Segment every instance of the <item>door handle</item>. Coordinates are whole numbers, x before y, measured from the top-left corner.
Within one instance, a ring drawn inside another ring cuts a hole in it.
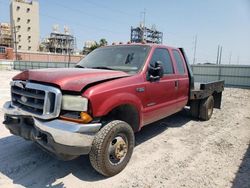
[[[175,80],[175,88],[178,88],[179,84],[179,81],[177,80]]]

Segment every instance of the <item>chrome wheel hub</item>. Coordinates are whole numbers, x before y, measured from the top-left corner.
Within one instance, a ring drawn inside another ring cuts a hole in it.
[[[110,143],[108,150],[109,154],[109,162],[110,160],[111,164],[116,164],[114,165],[121,163],[124,159],[127,153],[128,149],[127,143],[127,139],[122,137],[123,136],[115,136]]]

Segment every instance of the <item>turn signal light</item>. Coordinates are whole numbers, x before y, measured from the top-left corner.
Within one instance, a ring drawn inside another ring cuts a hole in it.
[[[88,123],[92,121],[93,119],[89,114],[85,112],[81,112],[80,115],[80,116],[84,123]]]
[[[78,123],[88,123],[92,121],[93,119],[89,114],[85,112],[81,112],[80,114],[80,118],[78,119],[68,117],[64,116],[60,116],[61,119],[68,121],[70,121]]]

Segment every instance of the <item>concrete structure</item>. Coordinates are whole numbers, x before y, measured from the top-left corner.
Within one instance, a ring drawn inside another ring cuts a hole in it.
[[[76,47],[76,41],[75,37],[71,34],[69,32],[69,28],[65,26],[64,28],[64,32],[60,32],[59,30],[59,26],[58,25],[54,25],[56,26],[53,26],[53,32],[50,33],[50,36],[45,39],[40,45],[40,51],[53,53],[58,54],[74,54]]]
[[[38,1],[32,0],[12,0],[10,6],[10,19],[12,30],[12,37],[14,40],[15,45],[13,46],[19,51],[37,51],[39,47],[40,32],[39,27],[39,5]]]
[[[26,61],[31,62],[29,61],[42,62],[65,62],[76,63],[80,61],[84,56],[82,55],[72,55],[69,57],[68,55],[64,54],[58,54],[37,52],[18,52],[18,59],[21,61]]]
[[[0,23],[0,46],[9,47],[11,47],[13,43],[12,44],[11,28],[9,23]]]
[[[13,60],[14,58],[13,48],[5,47],[4,46],[0,46],[0,61],[1,59],[8,60]]]
[[[72,35],[64,33],[52,33],[51,32],[50,37],[47,38],[45,43],[42,44],[45,44],[45,48],[47,52],[62,54],[67,54],[71,53],[71,55],[74,51],[74,47],[75,39]]]
[[[0,60],[14,60],[16,56],[19,61],[26,61],[31,62],[29,61],[40,62],[67,62],[76,63],[81,60],[84,56],[82,55],[70,55],[70,57],[66,54],[58,54],[43,52],[22,52],[18,51],[17,56],[15,52],[13,52],[13,48],[1,47],[0,48]]]

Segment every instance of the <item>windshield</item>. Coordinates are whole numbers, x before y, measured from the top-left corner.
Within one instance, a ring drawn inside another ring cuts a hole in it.
[[[130,73],[137,73],[142,67],[147,57],[150,48],[151,47],[147,46],[137,45],[139,46],[111,46],[107,47],[99,48],[90,53],[77,64],[77,67],[92,68],[104,69],[117,70],[124,71]]]

